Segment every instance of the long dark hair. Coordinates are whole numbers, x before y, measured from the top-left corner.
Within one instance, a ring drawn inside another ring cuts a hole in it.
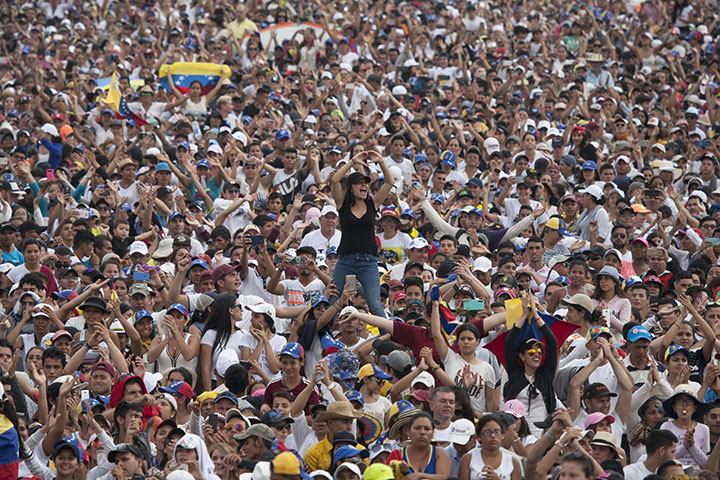
[[[602,300],[603,298],[602,292],[600,288],[599,283],[601,275],[596,275],[593,280],[594,290],[592,298],[598,300]],[[618,283],[613,278],[614,284],[614,289],[615,295],[621,298],[627,298],[624,292]]]
[[[229,338],[232,332],[233,322],[230,314],[230,310],[235,304],[237,300],[237,296],[230,294],[220,294],[214,301],[212,305],[212,311],[208,317],[204,331],[216,330],[217,334],[213,346],[213,352],[217,347],[226,345]]]

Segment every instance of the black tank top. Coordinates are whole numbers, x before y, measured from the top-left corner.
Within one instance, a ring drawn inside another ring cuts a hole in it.
[[[375,222],[376,210],[372,198],[368,197],[365,201],[366,205],[366,211],[364,215],[359,218],[354,215],[349,206],[342,206],[339,213],[340,228],[342,232],[341,241],[338,250],[338,255],[347,254],[366,254],[377,256],[377,247],[375,235]]]

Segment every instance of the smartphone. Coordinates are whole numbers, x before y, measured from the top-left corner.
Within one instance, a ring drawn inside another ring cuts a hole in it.
[[[89,390],[83,390],[80,392],[81,398],[81,402],[85,402],[90,399],[90,394]]]
[[[260,235],[252,235],[249,237],[251,240],[251,245],[254,246],[261,245],[265,242],[264,236]]]
[[[269,235],[268,234],[267,240],[273,243],[274,243],[278,236],[280,232],[280,228],[277,226],[275,226]]]
[[[88,219],[89,217],[89,211],[86,209],[81,209],[78,215],[80,217],[78,218]]]
[[[75,386],[72,387],[72,391],[74,392],[80,390],[85,389],[88,387],[88,383],[86,382],[75,385]]]
[[[345,278],[346,284],[351,290],[355,290],[357,285],[356,275],[352,274],[350,275],[346,275],[346,280]]]
[[[307,262],[307,258],[303,256],[297,256],[291,261],[291,265],[298,267],[300,266],[304,266]]]
[[[145,272],[149,272],[152,270],[160,271],[160,267],[154,266],[149,266],[145,265],[140,268]]]
[[[463,302],[463,309],[467,311],[480,311],[485,310],[485,303],[483,299],[474,299],[472,300],[467,300]]]
[[[46,179],[49,181],[54,181],[55,177],[55,173],[54,169],[47,169],[46,172]]]
[[[208,422],[211,427],[212,427],[214,432],[216,432],[218,427],[218,414],[216,413],[211,413],[208,417]]]
[[[133,280],[136,281],[146,282],[150,280],[150,276],[149,273],[136,271],[137,272],[133,272]]]
[[[714,246],[720,246],[720,238],[710,237],[711,238],[706,238],[706,241]]]

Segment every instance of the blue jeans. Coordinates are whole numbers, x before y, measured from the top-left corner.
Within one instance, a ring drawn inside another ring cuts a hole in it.
[[[340,255],[333,272],[333,283],[340,293],[344,290],[346,275],[356,275],[358,282],[362,285],[369,309],[372,314],[378,316],[385,318],[385,313],[381,303],[380,292],[380,277],[378,269],[378,261],[377,257],[366,254],[345,254]],[[329,299],[332,304],[338,297]]]

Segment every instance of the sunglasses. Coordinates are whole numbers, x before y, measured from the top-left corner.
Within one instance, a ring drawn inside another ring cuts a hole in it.
[[[620,233],[614,233],[616,234],[612,234],[612,238],[626,238],[626,234]]]
[[[532,348],[527,350],[526,353],[528,355],[533,356],[537,354],[541,356],[543,352],[542,348],[538,348],[540,347],[536,348]]]
[[[226,424],[224,428],[225,428],[226,431],[234,431],[239,432],[243,431],[245,427],[244,424],[240,423],[238,424]]]

